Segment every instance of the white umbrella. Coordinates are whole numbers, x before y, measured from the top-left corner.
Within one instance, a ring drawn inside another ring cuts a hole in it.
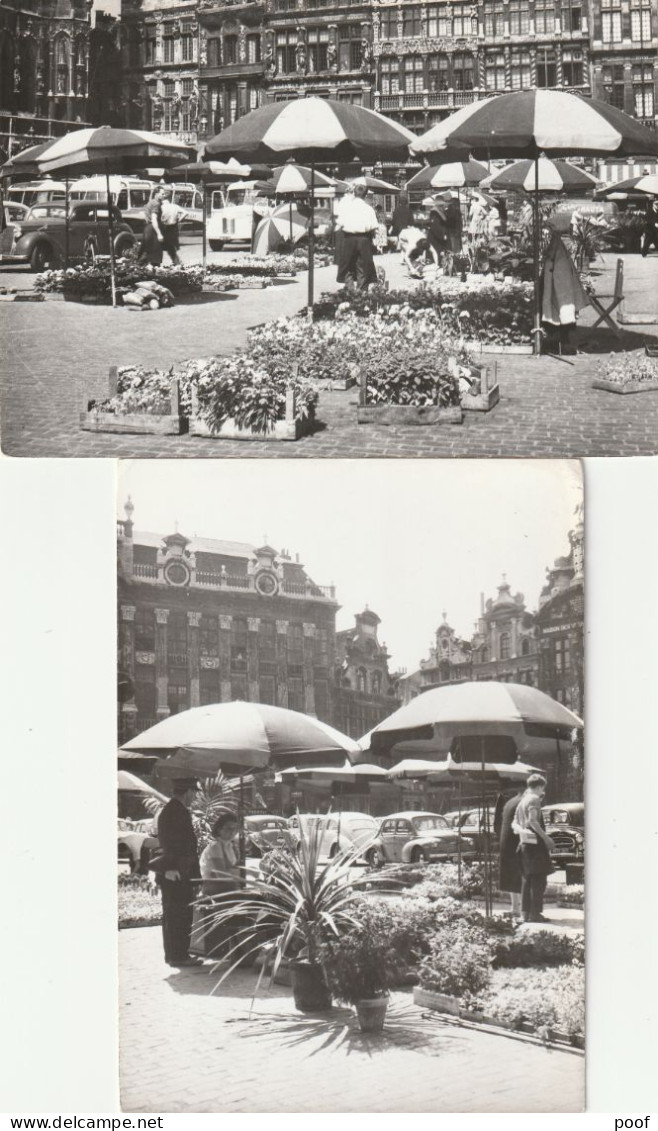
[[[117,774],[118,791],[123,792],[137,792],[153,796],[159,800],[166,803],[168,798],[151,786],[136,776],[129,772],[124,770],[119,770]]]

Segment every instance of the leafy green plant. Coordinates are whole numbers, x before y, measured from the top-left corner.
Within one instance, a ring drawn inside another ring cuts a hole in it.
[[[215,777],[204,778],[200,781],[189,806],[189,810],[199,850],[204,849],[212,838],[212,827],[220,812],[226,810],[237,812],[235,788],[220,771]],[[153,818],[157,818],[164,805],[158,798],[145,794],[143,800],[144,807]]]
[[[556,1032],[566,1036],[578,1044],[584,1035],[585,1019],[585,988],[584,971],[581,967],[561,966],[549,970],[533,969],[532,971],[507,969],[494,971],[490,983],[486,989],[468,995],[464,1002],[467,1007],[479,1011],[492,1018],[506,1022],[516,1028],[527,1025],[547,1040]]]
[[[320,948],[329,986],[334,997],[338,1000],[350,1005],[356,1005],[359,1001],[386,995],[399,978],[402,964],[391,939],[380,931],[373,930],[366,917],[366,922],[357,923],[337,936],[324,942]]]
[[[603,379],[622,385],[632,382],[644,383],[658,381],[658,359],[649,357],[641,352],[621,352],[608,358],[601,375]]]
[[[367,382],[367,403],[422,406],[435,405],[445,407],[460,404],[459,384],[457,376],[448,372],[447,357],[437,348],[432,352],[421,346],[408,341],[402,341],[393,345],[385,341],[372,347],[361,363]]]
[[[547,930],[535,930],[515,934],[512,938],[500,938],[496,940],[494,950],[494,966],[508,968],[560,966],[573,963],[575,955],[580,957],[582,936],[574,936]]]
[[[118,258],[115,267],[116,290],[119,296],[133,290],[137,283],[144,281],[153,281],[171,291],[175,297],[200,292],[203,284],[203,273],[201,267],[156,267],[138,264],[133,258]],[[35,289],[40,292],[61,293],[69,297],[78,299],[84,296],[100,297],[111,303],[111,277],[109,260],[102,259],[90,265],[49,271],[36,275],[34,283]]]
[[[489,984],[491,973],[491,946],[485,930],[481,927],[470,924],[462,919],[439,925],[430,943],[430,952],[421,963],[419,971],[420,985],[425,989],[460,998],[465,993],[477,993]]]

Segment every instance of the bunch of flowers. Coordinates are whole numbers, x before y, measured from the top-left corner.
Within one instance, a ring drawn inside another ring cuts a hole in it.
[[[640,352],[622,352],[622,353],[610,356],[601,375],[603,379],[622,385],[632,383],[658,382],[658,359],[652,358]]]
[[[245,254],[232,259],[227,263],[208,265],[206,270],[209,275],[217,274],[229,276],[237,275],[270,278],[275,277],[278,273],[276,264],[270,259],[249,254]]]
[[[421,986],[425,989],[452,996],[460,997],[467,993],[476,994],[488,985],[491,977],[492,949],[484,928],[467,923],[463,918],[440,924],[431,940],[429,953],[421,963],[419,973]]]
[[[116,290],[120,296],[133,290],[137,283],[144,281],[153,281],[167,289],[177,296],[201,291],[203,283],[203,273],[200,267],[155,267],[151,265],[139,265],[131,257],[116,260],[115,271]],[[73,298],[88,296],[103,297],[109,303],[111,299],[111,276],[109,260],[102,259],[90,265],[45,272],[36,276],[34,284],[37,291],[60,293]]]
[[[171,401],[170,382],[173,375],[173,368],[167,372],[159,370],[148,370],[141,366],[129,366],[119,370],[117,386],[117,393],[114,397],[95,403],[91,412],[100,412],[118,415],[142,413],[160,415],[167,415],[171,413]]]
[[[489,985],[466,996],[463,1003],[468,1007],[482,1012],[487,1016],[507,1022],[517,1029],[526,1024],[547,1040],[556,1032],[568,1036],[576,1045],[582,1041],[585,1024],[585,979],[583,967],[566,965],[544,970],[535,967],[530,974],[527,970],[502,969],[494,971]]]
[[[270,372],[246,351],[241,351],[227,358],[216,358],[201,371],[196,379],[199,413],[213,432],[217,432],[228,418],[233,419],[239,427],[265,433],[278,421],[284,419],[287,393],[291,389],[295,392],[296,420],[313,418],[318,399],[317,389],[311,382],[295,373],[282,374]]]

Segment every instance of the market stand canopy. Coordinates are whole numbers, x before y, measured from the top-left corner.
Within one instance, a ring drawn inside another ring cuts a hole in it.
[[[602,189],[597,193],[597,197],[615,196],[615,194],[644,193],[658,195],[658,174],[644,174],[640,176],[631,178],[609,185]]]
[[[472,187],[477,185],[490,175],[487,168],[479,162],[470,159],[462,162],[451,162],[424,168],[407,182],[406,187],[407,191],[424,191],[430,189]]]
[[[247,114],[207,143],[204,154],[207,159],[233,156],[239,159],[272,162],[291,157],[301,162],[320,163],[349,161],[356,158],[364,162],[373,161],[386,157],[407,159],[409,145],[416,136],[404,127],[371,110],[358,106],[312,96],[264,106]]]
[[[39,172],[45,173],[75,169],[99,169],[125,173],[141,169],[150,162],[165,165],[179,163],[186,157],[194,158],[194,149],[186,144],[145,131],[117,128],[103,126],[72,131],[48,144],[38,156]]]
[[[537,157],[541,152],[551,156],[624,155],[658,155],[658,135],[623,112],[607,103],[567,92],[547,90],[529,90],[485,98],[457,111],[413,141],[410,146],[412,154],[438,155],[448,147],[461,146],[484,160],[495,154],[510,157]]]
[[[599,183],[597,178],[567,161],[558,159],[553,160],[540,156],[535,169],[535,162],[530,159],[520,160],[488,176],[482,183],[484,189],[537,191],[542,192],[586,192],[595,188]]]

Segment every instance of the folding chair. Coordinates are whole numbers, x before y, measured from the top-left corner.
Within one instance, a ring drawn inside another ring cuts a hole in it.
[[[615,320],[611,317],[612,313],[623,300],[623,261],[620,257],[617,262],[615,281],[613,294],[601,295],[589,294],[590,303],[598,313],[599,317],[592,328],[598,327],[604,320],[616,335],[620,336],[620,330]],[[604,300],[611,299],[608,305],[604,305]]]

